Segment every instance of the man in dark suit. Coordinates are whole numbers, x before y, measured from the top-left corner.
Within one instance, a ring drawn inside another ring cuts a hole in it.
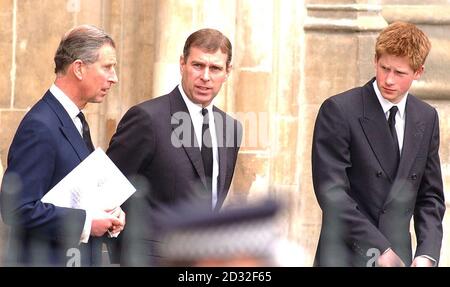
[[[118,125],[116,133],[112,138],[107,153],[120,170],[135,184],[137,191],[122,207],[127,214],[127,227],[121,236],[122,244],[120,261],[122,265],[152,265],[152,259],[157,257],[155,245],[159,244],[152,230],[152,215],[156,210],[171,209],[175,204],[185,200],[196,201],[211,209],[219,210],[225,199],[231,184],[241,139],[241,124],[212,104],[213,99],[219,92],[231,69],[232,46],[229,40],[219,31],[212,29],[202,29],[190,35],[186,41],[180,61],[181,83],[169,94],[144,102],[133,107],[126,113]]]
[[[41,198],[54,186],[77,166],[94,148],[90,138],[89,128],[81,110],[89,103],[101,103],[112,85],[118,81],[115,71],[116,58],[114,41],[103,31],[93,26],[83,25],[72,29],[63,36],[55,56],[55,66],[56,80],[40,101],[37,102],[25,116],[19,126],[11,145],[8,156],[8,165],[4,176],[0,195],[1,213],[4,222],[10,226],[6,260],[6,265],[21,266],[88,266],[101,264],[101,237],[108,230],[115,233],[121,231],[124,225],[124,214],[120,208],[110,213],[103,211],[98,212],[61,207],[41,202]]]
[[[443,232],[442,223],[445,207],[439,156],[439,127],[437,110],[407,92],[413,82],[423,74],[425,61],[431,47],[428,37],[415,26],[409,23],[397,22],[390,25],[381,32],[376,42],[375,64],[376,76],[362,87],[358,87],[327,99],[321,106],[314,129],[312,156],[313,183],[317,199],[323,212],[321,232],[314,264],[318,266],[431,266],[437,266],[439,259]],[[417,247],[413,257],[409,228],[413,215]]]

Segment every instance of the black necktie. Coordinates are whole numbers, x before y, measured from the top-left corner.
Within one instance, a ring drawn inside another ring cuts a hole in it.
[[[203,118],[202,133],[202,141],[201,152],[206,179],[208,191],[211,192],[212,190],[212,180],[213,160],[212,143],[211,136],[209,128],[209,115],[207,109],[203,108],[202,111]]]
[[[400,158],[399,144],[397,134],[395,127],[395,117],[398,110],[398,107],[396,106],[392,106],[390,110],[389,109],[390,112],[388,120],[388,123],[393,141],[395,153],[396,155],[396,168],[398,167],[398,163]]]
[[[82,124],[82,136],[85,143],[90,153],[94,151],[94,147],[92,142],[90,134],[90,130],[87,122],[83,113],[80,111],[81,112],[77,115],[80,119]]]

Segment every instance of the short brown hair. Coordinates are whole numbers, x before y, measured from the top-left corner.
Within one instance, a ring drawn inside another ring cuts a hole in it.
[[[424,64],[429,52],[431,48],[431,44],[424,32],[414,25],[406,22],[394,22],[384,29],[377,38],[375,49],[376,55],[376,59],[379,59],[383,54],[387,54],[397,56],[404,56],[408,57],[412,69],[416,71]]]
[[[68,66],[76,60],[79,59],[86,63],[93,63],[98,60],[98,51],[103,45],[107,44],[115,48],[115,44],[112,38],[105,32],[101,29],[91,25],[80,25],[69,30],[62,38],[54,57],[55,67],[55,73],[65,73]]]
[[[227,55],[227,59],[226,64],[228,69],[230,65],[232,57],[232,47],[231,43],[228,38],[219,31],[218,30],[206,28],[197,31],[191,34],[187,39],[184,46],[183,52],[183,56],[186,62],[189,55],[191,47],[195,47],[208,52],[215,52],[220,49],[224,53]]]

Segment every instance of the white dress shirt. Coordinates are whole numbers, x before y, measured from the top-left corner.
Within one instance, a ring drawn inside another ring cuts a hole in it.
[[[211,104],[204,108],[208,109],[209,119],[209,129],[211,134],[213,157],[212,187],[212,210],[216,206],[217,200],[217,183],[219,171],[218,146],[215,125],[213,109],[213,103],[209,103]],[[198,104],[193,103],[186,95],[183,89],[181,84],[179,84],[178,88],[187,107],[191,118],[193,123],[196,138],[199,145],[200,151],[202,144],[202,127],[203,123],[202,106]]]
[[[55,97],[63,107],[66,111],[73,122],[74,122],[75,126],[82,137],[82,125],[81,120],[76,116],[79,114],[80,110],[70,98],[59,88],[53,83],[49,90]],[[80,238],[80,242],[87,243],[89,239],[92,219],[92,215],[86,209],[86,217],[82,233]]]

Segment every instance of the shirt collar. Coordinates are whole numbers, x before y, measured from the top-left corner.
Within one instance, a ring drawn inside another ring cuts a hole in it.
[[[384,113],[386,114],[390,109],[394,105],[398,107],[398,113],[400,117],[400,118],[404,119],[405,113],[405,109],[408,95],[408,91],[399,103],[395,104],[392,103],[384,98],[378,88],[377,82],[376,79],[373,83],[373,87],[375,91],[377,97],[382,107]]]
[[[79,109],[71,99],[59,88],[54,84],[53,83],[49,90],[61,104],[67,112],[72,119],[76,118],[80,111]]]
[[[189,112],[192,116],[192,114],[198,115],[196,114],[201,114],[202,109],[203,109],[202,105],[194,103],[188,98],[183,89],[181,83],[178,86],[178,88],[187,107]],[[208,111],[209,114],[212,114],[212,110],[213,104],[212,102],[206,107],[205,107]]]

